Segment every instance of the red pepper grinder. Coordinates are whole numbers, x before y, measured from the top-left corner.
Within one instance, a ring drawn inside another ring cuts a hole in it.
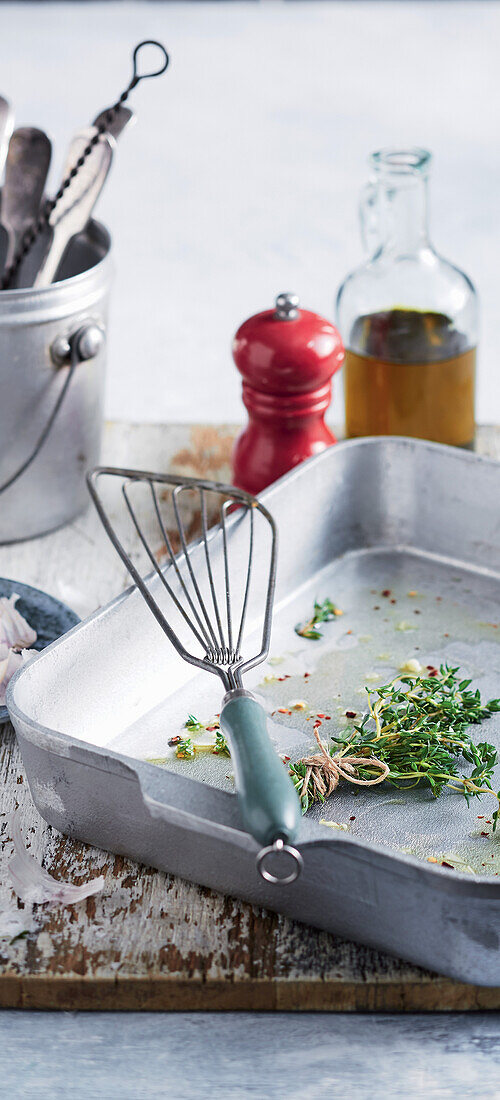
[[[233,344],[234,361],[243,378],[243,400],[249,415],[249,423],[236,441],[233,457],[233,483],[254,495],[299,463],[336,442],[336,438],[323,420],[331,399],[331,377],[342,366],[344,350],[339,332],[329,321],[314,313],[300,308],[297,295],[286,293],[277,296],[275,309],[259,313],[246,320],[236,333]]]

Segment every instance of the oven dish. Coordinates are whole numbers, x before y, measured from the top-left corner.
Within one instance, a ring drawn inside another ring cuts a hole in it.
[[[176,654],[136,590],[130,590],[78,626],[16,674],[6,696],[35,804],[44,818],[62,832],[354,940],[358,940],[460,980],[493,986],[500,985],[500,834],[482,826],[478,814],[491,821],[496,799],[483,796],[470,802],[446,790],[437,801],[423,788],[402,792],[385,784],[356,795],[346,785],[303,818],[298,843],[304,862],[303,874],[293,885],[277,887],[263,882],[255,867],[256,844],[242,829],[231,777],[231,762],[207,754],[201,763],[170,757],[163,767],[148,761],[164,756],[168,739],[179,733],[189,712],[206,721],[217,708],[217,684],[193,672]],[[272,718],[272,735],[280,752],[298,758],[312,747],[312,730],[278,709],[300,695],[319,710],[328,699],[334,723],[345,724],[345,709],[364,710],[364,684],[386,683],[405,659],[416,656],[424,663],[459,665],[487,699],[500,694],[500,464],[465,452],[417,440],[382,437],[340,443],[292,471],[261,495],[277,523],[280,539],[276,597],[270,663],[256,670],[248,686],[260,694]],[[293,626],[306,617],[315,598],[332,598],[345,613],[316,642],[297,637]],[[500,746],[500,715],[495,715],[473,736]],[[498,765],[493,788],[500,788]]]

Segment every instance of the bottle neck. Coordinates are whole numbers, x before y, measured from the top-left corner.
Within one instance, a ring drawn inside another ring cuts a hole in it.
[[[382,253],[397,255],[410,255],[428,246],[427,178],[415,175],[401,180],[380,179],[378,183],[380,219],[382,231],[380,244]]]

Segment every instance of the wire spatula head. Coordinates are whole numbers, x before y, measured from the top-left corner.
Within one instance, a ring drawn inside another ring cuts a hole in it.
[[[220,676],[227,691],[242,686],[241,675],[265,659],[269,648],[276,569],[277,536],[275,522],[265,507],[252,496],[231,486],[198,479],[111,467],[98,467],[87,476],[90,493],[108,535],[156,619],[181,656],[190,663]],[[202,537],[190,544],[193,529],[200,524]],[[105,480],[115,485],[114,497],[105,486]],[[245,636],[254,638],[253,645],[245,644]]]
[[[241,675],[265,659],[268,653],[276,568],[276,524],[261,502],[236,488],[208,481],[102,466],[88,476],[89,489],[106,531],[153,614],[180,655],[191,664],[219,675],[226,689],[219,721],[230,747],[243,826],[261,845],[256,866],[263,879],[271,883],[292,884],[303,866],[300,852],[291,846],[300,825],[300,805],[294,786],[268,736],[266,715],[260,703],[242,687]],[[267,867],[268,856],[279,860],[281,874]],[[192,543],[189,539],[201,524],[201,538]],[[120,508],[115,506],[118,481]],[[107,494],[113,484],[116,496]]]

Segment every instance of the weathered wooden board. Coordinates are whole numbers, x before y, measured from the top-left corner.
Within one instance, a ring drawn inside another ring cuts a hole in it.
[[[15,904],[7,879],[7,863],[12,851],[6,814],[18,804],[23,830],[33,853],[54,876],[78,883],[101,873],[105,875],[105,892],[75,907],[33,907],[28,914],[18,902],[19,914],[35,927],[24,940],[0,939],[0,1007],[78,1009],[247,1009],[419,1011],[500,1009],[500,990],[462,985],[235,900],[64,838],[41,820],[32,804],[11,726],[0,728],[0,913]],[[86,614],[118,592],[127,582],[123,568],[106,541],[96,517],[89,513],[64,530],[18,547],[0,547],[0,574],[42,586]],[[153,469],[175,468],[229,480],[229,459],[233,429],[110,425],[106,434],[105,460]],[[478,442],[479,450],[500,456],[500,431],[482,429]]]

